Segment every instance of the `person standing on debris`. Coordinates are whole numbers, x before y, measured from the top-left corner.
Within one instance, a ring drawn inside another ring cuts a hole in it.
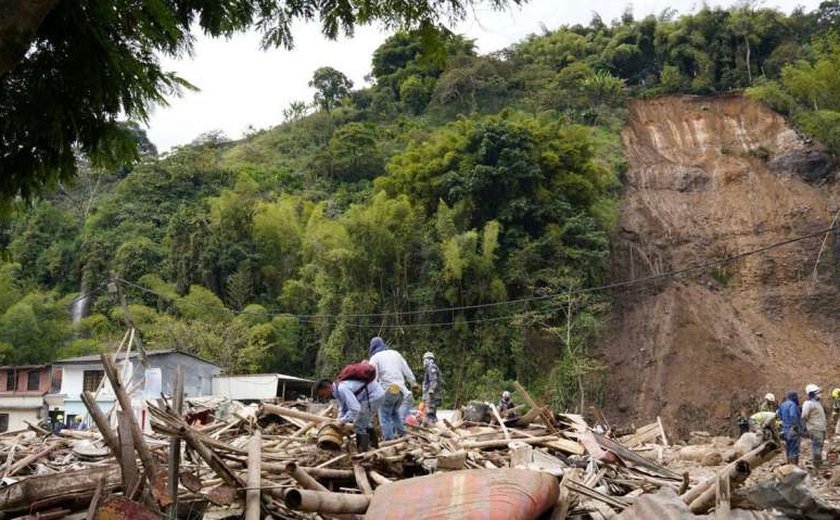
[[[825,411],[821,403],[819,398],[821,391],[819,386],[813,383],[806,386],[807,399],[802,407],[802,418],[804,429],[811,441],[811,445],[813,465],[815,469],[819,469],[822,464],[822,453],[825,436],[826,426],[826,420]]]
[[[355,431],[357,448],[360,452],[369,450],[371,442],[369,431],[374,414],[379,407],[384,397],[384,392],[379,384],[373,378],[370,382],[354,379],[345,379],[334,382],[328,379],[324,379],[319,381],[316,387],[316,394],[323,399],[335,398],[339,405],[339,428],[345,435]]]
[[[773,393],[767,393],[764,397],[763,401],[759,408],[759,412],[776,412],[779,406]]]
[[[786,456],[788,464],[798,465],[799,461],[799,452],[802,423],[801,413],[798,400],[798,394],[794,391],[789,391],[784,402],[782,402],[779,408],[779,416],[782,422],[782,432],[785,443]]]
[[[840,388],[834,388],[831,393],[832,401],[832,419],[835,423],[834,434],[836,436],[840,436]]]
[[[441,395],[442,378],[439,367],[436,363],[434,354],[431,352],[426,352],[423,356],[423,362],[425,370],[423,385],[423,394],[426,407],[426,416],[423,423],[426,426],[435,425],[437,421],[436,411],[442,400]]]
[[[379,409],[379,417],[384,439],[390,440],[405,435],[405,417],[403,410],[403,402],[411,397],[409,387],[416,386],[416,379],[402,355],[388,346],[380,336],[371,339],[368,353],[369,363],[376,368],[376,377],[385,394]]]
[[[79,431],[83,431],[87,430],[87,428],[83,421],[83,420],[82,416],[78,415],[74,418],[74,423],[72,427],[73,430]]]

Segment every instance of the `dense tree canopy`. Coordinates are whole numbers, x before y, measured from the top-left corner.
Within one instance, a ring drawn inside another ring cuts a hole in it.
[[[232,372],[274,370],[306,376],[333,376],[342,364],[363,358],[370,336],[383,335],[418,368],[423,351],[435,350],[446,377],[445,400],[492,396],[509,380],[518,379],[559,408],[579,403],[581,392],[598,397],[600,366],[588,350],[610,306],[610,294],[580,289],[600,285],[609,266],[609,245],[623,164],[619,134],[628,98],[672,93],[716,94],[741,89],[789,116],[803,130],[840,152],[840,46],[836,37],[838,2],[826,2],[814,12],[708,8],[677,18],[670,12],[636,21],[630,12],[608,25],[597,17],[587,26],[563,27],[534,36],[493,55],[477,56],[470,42],[444,31],[399,31],[372,56],[372,86],[354,91],[344,80],[323,108],[312,112],[300,101],[287,108],[285,123],[234,142],[212,131],[160,158],[136,126],[120,126],[145,153],[133,168],[102,169],[67,149],[78,179],[52,190],[0,226],[0,363],[22,363],[108,350],[122,336],[123,310],[105,286],[116,275],[125,293],[135,322],[149,348],[178,348],[211,358]],[[71,324],[69,308],[79,291],[91,295],[90,315]],[[26,85],[17,68],[0,81],[0,98],[11,103],[10,85]],[[69,10],[63,3],[46,18],[44,30],[58,31],[54,17]],[[130,90],[114,97],[114,118]],[[240,12],[250,23],[263,15]],[[445,43],[427,48],[425,38]],[[200,23],[213,27],[214,14]],[[115,27],[126,21],[113,13]],[[236,27],[220,24],[221,34]]]
[[[465,17],[473,0],[420,0],[407,3],[399,2],[356,0],[341,2],[266,0],[232,0],[153,2],[118,0],[84,0],[69,2],[50,0],[11,0],[0,3],[0,186],[0,197],[7,199],[19,195],[28,198],[76,175],[76,152],[84,153],[99,165],[114,166],[137,159],[137,148],[129,130],[118,122],[123,117],[145,122],[151,104],[166,104],[166,97],[185,88],[193,88],[186,80],[162,69],[159,56],[179,57],[190,53],[195,28],[212,36],[226,36],[255,26],[263,33],[263,46],[293,46],[292,24],[299,20],[320,20],[323,35],[334,40],[339,34],[351,34],[356,26],[379,21],[392,28],[422,28],[427,31],[440,24]],[[498,8],[521,0],[491,0],[490,4]]]

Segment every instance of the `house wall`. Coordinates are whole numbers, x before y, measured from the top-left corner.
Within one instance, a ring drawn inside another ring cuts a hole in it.
[[[36,424],[44,413],[43,398],[41,395],[8,395],[4,396],[0,396],[0,414],[9,414],[9,424],[8,429],[11,430],[26,428],[28,426],[22,421],[27,420]]]
[[[226,397],[235,400],[259,400],[272,398],[276,396],[277,392],[277,376],[273,374],[261,374],[259,375],[248,375],[218,376],[213,378],[213,395]]]
[[[17,369],[17,390],[13,391],[16,393],[22,393],[43,394],[49,391],[50,383],[50,372],[49,367],[42,367],[29,369],[23,368]],[[28,374],[32,371],[39,371],[39,384],[37,390],[28,390]],[[0,371],[0,392],[7,392],[7,373],[15,369],[4,369]]]
[[[183,366],[184,382],[184,389],[186,397],[196,397],[212,395],[212,378],[220,373],[221,369],[215,365],[181,353],[174,352],[149,357],[149,368],[160,368],[162,373],[162,390],[164,394],[169,395],[173,394],[176,366]],[[143,376],[144,369],[138,360],[134,360],[135,379]]]

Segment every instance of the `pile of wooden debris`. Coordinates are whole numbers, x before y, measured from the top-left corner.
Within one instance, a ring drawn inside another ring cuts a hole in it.
[[[435,428],[410,427],[406,437],[381,443],[370,451],[358,454],[349,439],[335,436],[329,425],[335,421],[333,407],[313,411],[304,403],[265,403],[209,415],[204,425],[185,407],[179,391],[172,399],[147,404],[154,433],[143,433],[133,414],[117,412],[113,421],[99,410],[89,394],[84,397],[98,431],[50,433],[32,425],[29,430],[0,435],[0,452],[5,459],[0,507],[6,518],[106,518],[200,518],[207,507],[228,508],[231,515],[245,513],[245,518],[323,518],[364,514],[375,497],[387,492],[391,483],[416,477],[462,471],[513,468],[552,475],[557,494],[552,496],[553,519],[631,517],[637,497],[662,490],[679,497],[692,514],[728,508],[730,489],[740,484],[753,468],[775,455],[778,447],[770,440],[735,458],[714,477],[690,487],[690,478],[661,464],[669,446],[660,420],[616,438],[598,428],[592,430],[580,415],[553,414],[519,387],[518,391],[531,410],[517,418],[503,419],[491,404],[489,421],[473,422],[456,417],[439,423]],[[127,409],[131,406],[111,357],[102,358],[119,403]]]

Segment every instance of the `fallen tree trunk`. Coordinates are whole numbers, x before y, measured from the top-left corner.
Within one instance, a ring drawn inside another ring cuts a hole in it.
[[[775,456],[779,446],[772,441],[768,441],[749,452],[726,467],[716,475],[691,489],[680,497],[694,513],[702,513],[708,511],[715,503],[717,484],[718,480],[722,475],[729,479],[731,488],[735,488],[747,478],[753,469],[770,460]]]
[[[370,502],[370,497],[363,495],[291,489],[286,492],[284,501],[287,507],[300,511],[339,514],[365,514]]]
[[[61,472],[57,474],[27,478],[0,490],[0,510],[7,513],[22,510],[31,511],[35,503],[41,509],[68,504],[84,504],[89,503],[95,493],[101,479],[105,479],[104,490],[113,490],[119,488],[121,480],[120,472],[117,466]]]

